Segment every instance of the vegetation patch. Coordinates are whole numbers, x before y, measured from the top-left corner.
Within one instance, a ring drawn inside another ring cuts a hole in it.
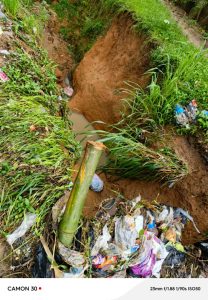
[[[83,0],[71,1],[65,0],[61,0],[53,6],[58,15],[61,20],[68,21],[61,27],[60,32],[63,37],[68,43],[70,52],[73,56],[76,62],[78,62],[82,59],[84,55],[92,46],[95,42],[98,36],[104,34],[106,30],[109,26],[111,22],[113,17],[118,13],[118,7],[115,6],[115,0],[107,0],[103,1],[97,0],[89,0],[87,1]],[[48,1],[49,3],[52,1]]]
[[[80,157],[80,148],[71,129],[71,125],[66,116],[63,117],[59,115],[60,105],[64,108],[66,103],[60,103],[58,99],[58,92],[54,72],[55,66],[48,58],[46,53],[37,46],[36,34],[32,37],[25,32],[19,17],[14,22],[13,28],[17,29],[15,38],[12,44],[13,51],[7,58],[6,64],[2,69],[8,75],[9,80],[5,82],[0,82],[0,190],[1,194],[0,203],[0,215],[1,233],[5,235],[13,230],[22,220],[25,213],[30,212],[36,213],[37,217],[36,228],[36,233],[39,233],[44,227],[44,220],[52,205],[63,195],[64,191],[71,187],[71,175],[74,163]],[[19,36],[24,39],[24,43],[27,44],[29,51],[24,50],[17,38]],[[37,19],[38,24],[42,24],[42,19]],[[9,12],[10,7],[5,6]],[[22,2],[19,2],[21,8]]]
[[[147,147],[143,144],[135,140],[130,139],[126,138],[122,135],[117,133],[105,133],[105,138],[101,141],[105,142],[110,150],[108,163],[104,168],[108,173],[112,173],[126,178],[129,178],[158,181],[168,183],[170,187],[176,182],[185,177],[188,173],[187,167],[183,162],[178,159],[171,149],[165,148],[158,151],[154,151]]]

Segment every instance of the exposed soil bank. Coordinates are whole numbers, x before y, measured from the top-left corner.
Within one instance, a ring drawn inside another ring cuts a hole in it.
[[[88,121],[102,121],[108,124],[112,124],[116,122],[120,119],[120,111],[122,107],[122,103],[121,99],[125,95],[118,92],[122,88],[126,88],[125,81],[131,81],[137,83],[143,87],[147,85],[149,77],[143,74],[149,69],[150,51],[150,47],[145,36],[134,31],[132,27],[134,23],[131,17],[127,13],[115,19],[106,35],[98,40],[93,47],[85,56],[76,70],[74,76],[74,83],[76,94],[70,102],[70,107],[79,111],[84,114]],[[96,128],[104,128],[99,124],[95,125]]]

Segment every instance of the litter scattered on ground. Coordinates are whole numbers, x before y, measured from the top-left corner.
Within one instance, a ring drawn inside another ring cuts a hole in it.
[[[62,244],[59,241],[58,246],[58,250],[59,254],[63,260],[65,262],[69,265],[71,265],[70,272],[64,272],[63,277],[66,278],[80,278],[84,277],[84,273],[85,271],[88,267],[88,265],[85,260],[84,255],[77,251],[71,250],[67,248]]]
[[[0,1],[0,20],[3,20],[5,22],[11,22],[8,18],[4,13],[4,6]]]
[[[178,208],[175,212],[175,214],[176,216],[188,219],[193,223],[193,225],[198,233],[200,233],[200,232],[195,223],[193,219],[188,213],[189,212],[187,212],[180,208]]]
[[[163,263],[168,254],[167,250],[166,250],[165,246],[160,239],[155,236],[155,234],[148,231],[144,233],[143,239],[143,243],[139,252],[139,256],[134,259],[131,263],[130,270],[130,274],[134,275],[133,276],[145,278],[154,276],[155,277],[160,277],[160,271]]]
[[[94,219],[90,220],[83,220],[77,233],[71,250],[59,243],[58,246],[58,252],[66,265],[67,272],[64,272],[64,277],[135,277],[139,278],[160,277],[161,269],[164,266],[172,268],[172,267],[181,265],[184,261],[186,254],[183,246],[181,243],[181,237],[185,224],[190,221],[194,223],[192,218],[187,212],[182,209],[159,205],[155,202],[152,204],[142,200],[140,196],[133,200],[123,202],[122,198],[110,199],[104,200],[99,209]],[[108,208],[112,209],[115,205],[114,214],[109,214]],[[79,251],[77,251],[77,244],[79,243]],[[195,229],[198,230],[195,224]]]
[[[91,185],[90,184],[90,189],[94,191],[95,192],[101,192],[103,190],[104,184],[100,177],[96,174],[94,174]]]
[[[35,251],[35,256],[34,263],[32,267],[32,277],[35,278],[52,278],[54,277],[54,273],[52,269],[51,270],[51,265],[50,263],[43,247],[41,244],[38,244]]]
[[[84,256],[80,253],[76,251],[68,249],[64,245],[59,242],[58,245],[58,251],[59,253],[66,263],[74,267],[78,267],[82,266],[85,262]]]
[[[187,105],[186,110],[186,112],[187,116],[190,121],[190,122],[194,122],[196,119],[198,110],[198,106],[196,100],[194,99]]]
[[[10,55],[10,52],[7,50],[3,50],[5,49],[1,50],[0,51],[0,55],[6,55],[4,56],[9,55]]]
[[[96,215],[97,219],[98,218],[103,216],[103,214],[107,213],[108,215],[112,217],[113,216],[116,214],[117,210],[118,202],[119,204],[120,200],[117,196],[117,198],[108,198],[104,200],[101,204],[101,206],[102,210],[99,210]]]
[[[5,73],[0,69],[0,80],[4,82],[8,81],[9,79]]]
[[[1,8],[0,10],[0,19],[4,19],[7,20],[7,18],[5,14],[1,11]]]
[[[188,105],[184,107],[179,104],[176,105],[175,110],[175,115],[176,123],[181,126],[186,128],[189,129],[191,124],[196,124],[197,122],[197,118],[201,116],[199,115],[203,115],[205,117],[207,116],[208,118],[208,111],[204,110],[200,112],[198,109],[198,105],[196,100],[194,98]]]
[[[64,92],[67,96],[71,97],[72,96],[74,92],[73,88],[72,88],[69,86],[68,86],[64,88]]]
[[[7,238],[7,242],[11,245],[19,238],[25,235],[26,232],[35,224],[36,220],[36,214],[28,213],[27,213],[24,218],[24,219],[21,224],[13,233],[8,235]]]
[[[185,261],[185,255],[184,251],[179,251],[174,247],[170,245],[166,246],[166,248],[168,252],[168,254],[165,260],[165,263],[166,265],[171,267],[172,269],[174,266],[178,266]]]
[[[208,117],[208,111],[204,110],[200,113],[204,116],[207,117]]]

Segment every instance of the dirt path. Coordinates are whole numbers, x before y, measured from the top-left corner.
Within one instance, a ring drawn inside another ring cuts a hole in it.
[[[200,48],[201,47],[205,44],[205,39],[204,39],[202,34],[203,30],[200,26],[190,24],[188,21],[188,18],[186,12],[182,9],[178,7],[166,0],[162,0],[164,3],[168,8],[173,18],[177,23],[181,29],[183,33],[188,39],[191,43],[193,43],[196,47]],[[205,46],[208,47],[207,43]]]

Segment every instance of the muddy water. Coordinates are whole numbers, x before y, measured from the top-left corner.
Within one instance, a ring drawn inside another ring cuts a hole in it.
[[[85,147],[87,140],[90,140],[95,141],[100,139],[99,135],[93,132],[93,133],[91,132],[95,130],[91,123],[89,123],[85,117],[81,114],[77,112],[73,111],[70,112],[69,118],[72,123],[72,129],[76,136],[76,140],[80,142],[83,148],[85,148]],[[106,155],[104,152],[101,157],[99,165],[103,165],[106,161]]]
[[[76,135],[76,139],[81,143],[83,147],[85,146],[88,139],[92,140],[94,141],[99,139],[99,137],[98,135],[94,133],[92,135],[88,132],[95,130],[93,127],[86,119],[83,115],[74,111],[73,110],[69,116],[70,121],[72,121],[73,125],[72,127],[73,131]],[[88,135],[89,133],[89,137]]]

